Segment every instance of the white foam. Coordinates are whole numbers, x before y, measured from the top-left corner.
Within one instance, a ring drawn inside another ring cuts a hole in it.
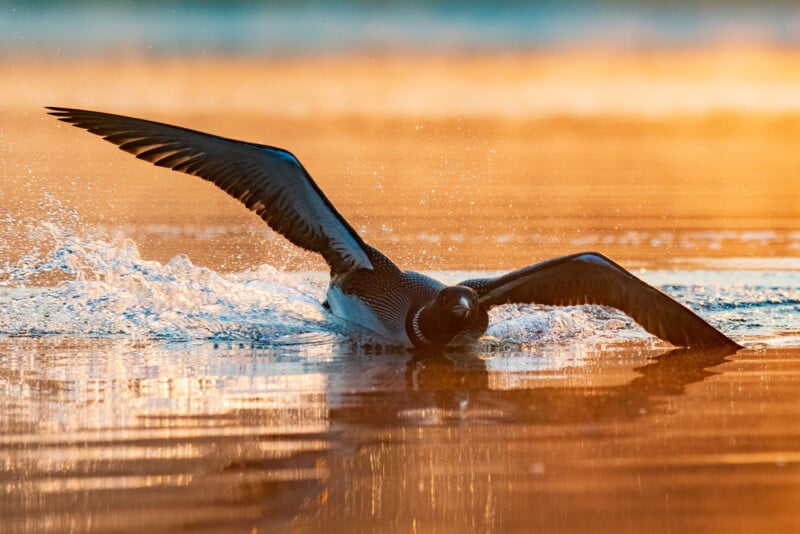
[[[129,241],[117,243],[69,237],[42,257],[30,263],[0,270],[0,281],[18,286],[0,291],[0,333],[7,335],[38,335],[51,334],[81,336],[125,335],[182,339],[228,339],[269,340],[290,334],[336,331],[320,303],[324,288],[318,277],[282,273],[269,267],[234,275],[225,275],[192,264],[186,256],[179,255],[166,264],[142,259],[135,244]],[[53,287],[36,287],[35,280],[52,271],[65,273],[72,278]]]

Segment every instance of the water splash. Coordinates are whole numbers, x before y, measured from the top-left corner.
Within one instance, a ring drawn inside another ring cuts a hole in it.
[[[3,305],[0,315],[0,332],[6,335],[27,336],[49,335],[94,336],[122,335],[174,339],[244,339],[254,341],[267,341],[285,336],[322,332],[335,334],[336,330],[320,305],[324,284],[318,280],[282,273],[268,266],[235,275],[225,275],[192,264],[188,257],[180,255],[165,264],[142,259],[135,243],[124,239],[110,241],[69,233],[56,223],[45,221],[37,229],[54,244],[47,252],[36,246],[15,262],[0,268],[0,295]],[[38,282],[54,278],[66,278],[54,286],[40,286]]]
[[[0,334],[16,336],[127,336],[176,340],[209,339],[272,343],[304,343],[319,336],[337,338],[348,328],[329,316],[322,307],[326,281],[321,273],[285,273],[266,265],[245,273],[223,274],[195,265],[183,254],[164,264],[142,259],[135,243],[128,239],[107,240],[77,235],[50,221],[44,221],[37,230],[41,241],[55,243],[46,253],[36,247],[13,264],[0,270],[0,300],[4,304],[0,313]],[[622,315],[602,308],[546,309],[529,306],[509,306],[494,310],[489,336],[502,341],[504,347],[562,345],[571,340],[589,344],[604,343],[615,339],[642,339],[647,337]],[[69,278],[52,287],[36,285],[55,274]],[[375,342],[367,337],[360,337],[362,342]]]
[[[336,339],[348,330],[347,326],[330,317],[322,307],[326,284],[323,273],[285,273],[267,265],[243,273],[223,274],[192,264],[188,257],[181,254],[164,264],[142,258],[135,243],[127,239],[108,240],[72,234],[53,222],[42,222],[38,231],[55,245],[44,253],[37,247],[12,264],[0,269],[0,334],[8,336],[126,336],[175,340],[210,339],[270,343],[304,343],[316,339]],[[529,306],[509,306],[494,310],[487,348],[493,347],[491,337],[502,341],[504,347],[563,345],[571,340],[589,344],[604,343],[616,339],[642,339],[647,337],[622,315],[602,308],[546,309]],[[55,274],[68,277],[52,287],[36,284]],[[362,335],[359,340],[366,343],[377,341]]]
[[[175,340],[222,340],[287,345],[352,340],[352,328],[330,316],[322,307],[327,279],[324,273],[285,273],[267,265],[242,273],[226,274],[195,265],[182,254],[165,263],[143,259],[134,241],[120,237],[97,236],[81,228],[73,216],[63,216],[38,222],[27,229],[34,245],[16,260],[0,264],[0,336],[130,337]],[[763,345],[795,343],[798,337],[793,320],[800,308],[800,272],[651,271],[638,274],[694,309],[733,337]],[[508,305],[491,311],[491,325],[482,349],[547,351],[554,347],[565,348],[609,346],[623,342],[658,343],[626,316],[614,310],[594,306],[559,308]],[[364,344],[378,341],[361,332],[354,342]],[[469,278],[471,273],[451,273],[442,278]]]
[[[491,310],[490,326],[486,334],[498,339],[510,340],[522,346],[537,346],[541,347],[570,344],[570,340],[589,340],[593,346],[628,341],[638,341],[650,339],[649,335],[636,325],[634,321],[622,313],[615,310],[598,306],[575,306],[555,308],[532,305],[508,305]]]

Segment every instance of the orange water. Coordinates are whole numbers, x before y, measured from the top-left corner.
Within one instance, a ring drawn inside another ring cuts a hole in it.
[[[239,343],[175,342],[148,339],[0,338],[0,531],[43,532],[128,530],[424,532],[545,531],[572,532],[799,531],[800,441],[797,398],[800,357],[796,348],[747,350],[731,357],[673,352],[649,343],[607,347],[499,348],[468,356],[415,356],[304,338],[289,346],[274,348]],[[282,268],[323,270],[322,263],[277,239],[261,222],[207,183],[147,166],[94,137],[44,116],[43,105],[75,106],[137,115],[290,149],[302,160],[337,207],[366,238],[404,266],[422,269],[509,269],[560,254],[595,248],[632,267],[780,265],[795,269],[800,248],[800,153],[794,145],[800,131],[800,56],[789,52],[725,50],[697,54],[496,56],[454,58],[338,58],[280,61],[215,60],[0,62],[0,198],[4,219],[0,260],[13,262],[49,245],[30,230],[53,223],[56,237],[73,232],[134,239],[144,257],[164,261],[186,252],[195,264],[232,272],[268,263]],[[28,283],[50,285],[60,280],[46,277]]]

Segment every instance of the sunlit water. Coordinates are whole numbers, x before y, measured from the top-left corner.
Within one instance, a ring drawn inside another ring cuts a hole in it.
[[[131,337],[148,340],[191,341],[213,340],[271,345],[296,344],[298,338],[333,344],[359,335],[364,343],[379,342],[366,332],[357,332],[322,309],[328,274],[283,272],[268,265],[242,273],[223,273],[194,265],[184,254],[164,263],[142,259],[136,243],[128,239],[109,240],[73,233],[58,223],[44,222],[31,230],[47,247],[35,246],[27,253],[0,266],[0,336],[13,337],[62,336],[96,338]],[[762,260],[762,269],[740,269],[754,262],[735,258],[693,261],[729,269],[657,270],[640,268],[636,274],[691,307],[741,343],[756,347],[797,345],[800,339],[794,316],[800,307],[800,272],[785,269],[782,260]],[[492,346],[521,347],[564,345],[595,347],[628,339],[650,344],[650,337],[622,314],[598,307],[557,308],[519,305],[493,309],[487,334]],[[449,283],[496,273],[443,271],[429,273]],[[42,287],[41,279],[62,279],[55,285]]]
[[[41,243],[0,266],[0,512],[3,532],[169,529],[216,531],[264,530],[415,531],[555,530],[678,531],[711,528],[798,527],[795,504],[800,496],[800,435],[795,424],[800,363],[799,345],[800,274],[783,260],[697,260],[704,269],[638,270],[637,274],[689,305],[750,350],[734,356],[669,351],[623,315],[600,307],[551,308],[518,305],[494,310],[488,335],[473,353],[425,355],[382,346],[367,333],[355,331],[328,315],[320,304],[326,288],[326,274],[284,272],[268,265],[233,274],[196,266],[184,255],[164,263],[142,259],[135,242],[76,231],[61,217],[27,227]],[[454,282],[480,273],[445,271],[432,274]],[[765,499],[764,506],[750,507],[753,498]]]
[[[800,206],[797,191],[800,90],[798,11],[788,3],[746,5],[603,2],[478,2],[464,6],[422,1],[409,8],[387,3],[140,3],[103,8],[98,2],[3,6],[0,19],[0,532],[706,532],[798,532],[800,492]],[[581,250],[599,250],[688,305],[747,348],[733,355],[673,350],[612,309],[517,306],[493,310],[490,332],[472,353],[416,353],[388,347],[334,319],[321,306],[327,278],[318,259],[301,256],[237,203],[198,179],[147,167],[103,142],[44,116],[44,105],[67,105],[129,114],[287,148],[297,153],[321,187],[364,238],[404,265],[453,281]]]

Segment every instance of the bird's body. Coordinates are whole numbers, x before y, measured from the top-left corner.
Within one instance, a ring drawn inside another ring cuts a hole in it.
[[[683,305],[639,279],[603,255],[589,252],[552,259],[494,278],[467,280],[451,287],[420,273],[402,270],[381,252],[365,243],[323,193],[297,158],[285,149],[228,139],[184,128],[112,114],[66,108],[49,108],[57,118],[101,136],[138,158],[211,181],[260,216],[270,226],[298,246],[321,254],[332,271],[325,305],[335,316],[374,332],[389,343],[409,347],[457,347],[472,344],[484,334],[489,324],[488,309],[508,303],[537,303],[547,305],[594,304],[616,307],[633,318],[647,331],[675,345],[736,350],[740,346]]]
[[[356,269],[333,275],[328,288],[325,306],[336,316],[374,332],[393,344],[409,347],[435,343],[437,332],[424,332],[420,320],[423,309],[427,304],[433,301],[445,286],[442,282],[420,273],[401,270],[383,254],[371,247],[367,247],[367,254],[374,269]],[[462,346],[475,341],[485,332],[488,325],[488,310],[477,308],[464,323],[463,333],[448,340],[443,345]]]
[[[373,266],[372,270],[360,268],[332,275],[328,290],[326,305],[334,315],[378,334],[385,339],[393,343],[408,346],[412,344],[406,328],[408,315],[432,299],[443,285],[433,279],[402,271],[391,261],[375,249],[370,249],[368,256]]]

